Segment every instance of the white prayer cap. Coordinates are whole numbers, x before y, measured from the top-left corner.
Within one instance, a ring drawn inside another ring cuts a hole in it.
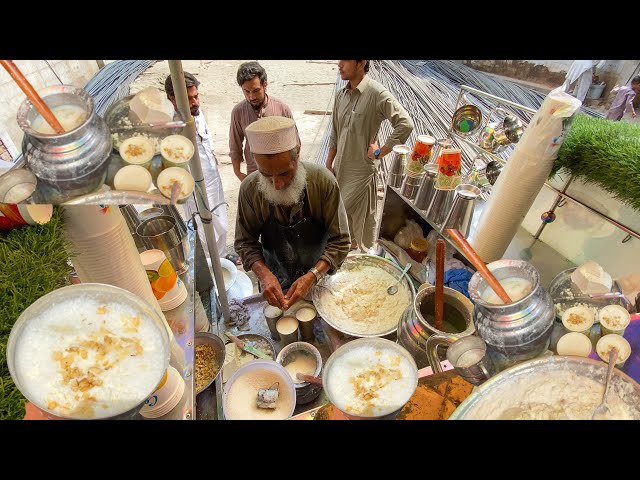
[[[291,150],[297,146],[297,138],[296,134],[295,121],[290,118],[279,116],[264,117],[250,124],[246,129],[246,134],[250,149],[253,154],[275,154]]]

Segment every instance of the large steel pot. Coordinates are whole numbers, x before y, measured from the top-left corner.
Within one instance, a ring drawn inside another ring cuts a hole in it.
[[[607,371],[606,363],[583,357],[565,356],[545,356],[516,365],[491,378],[472,392],[458,407],[448,419],[452,420],[477,419],[476,414],[481,406],[496,405],[505,398],[504,393],[521,381],[526,381],[534,375],[544,374],[549,379],[561,372],[569,370],[579,375],[586,376],[600,383],[604,383]],[[627,375],[618,369],[614,369],[614,373],[611,379],[611,391],[619,395],[627,405],[636,410],[636,418],[640,419],[640,385]],[[508,405],[501,405],[502,408],[513,408]]]

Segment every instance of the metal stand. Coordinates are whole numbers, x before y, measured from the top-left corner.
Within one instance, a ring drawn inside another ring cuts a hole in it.
[[[571,175],[561,190],[559,190],[547,182],[543,185],[557,193],[557,197],[554,201],[549,211],[554,212],[556,208],[561,207],[563,199],[570,201],[588,210],[602,219],[612,224],[617,228],[624,231],[627,235],[622,241],[623,244],[633,237],[640,239],[640,233],[637,232],[611,218],[605,214],[596,210],[570,195],[566,192],[575,177]],[[466,102],[465,92],[490,99],[497,103],[507,105],[519,110],[534,114],[536,110],[474,88],[465,85],[461,85],[454,111],[458,109],[461,105],[461,100]],[[471,146],[480,154],[497,161],[504,165],[506,160],[480,147],[478,143],[461,136],[450,126],[449,131],[449,135]],[[542,222],[534,238],[538,239],[547,224],[548,223]],[[479,130],[478,137],[490,119],[488,118],[484,126]]]
[[[224,320],[228,322],[230,318],[229,307],[217,246],[212,221],[212,215],[208,202],[207,191],[199,156],[199,152],[196,147],[190,162],[190,169],[196,183],[195,196],[200,217],[202,222],[212,264],[219,299]],[[178,109],[186,121],[185,136],[191,140],[194,146],[197,146],[195,121],[191,115],[181,60],[170,60],[168,61]]]

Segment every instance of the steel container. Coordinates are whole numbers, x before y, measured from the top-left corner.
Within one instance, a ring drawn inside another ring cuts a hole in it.
[[[46,88],[39,92],[44,102],[51,108],[63,105],[74,105],[83,108],[88,116],[78,127],[62,134],[43,134],[30,127],[39,114],[29,100],[25,100],[18,109],[17,123],[25,133],[22,144],[22,152],[29,168],[38,179],[35,197],[39,203],[60,203],[78,196],[87,194],[96,190],[105,183],[112,146],[111,137],[106,123],[96,113],[93,99],[84,89],[66,85],[59,85]]]
[[[477,333],[487,344],[487,351],[498,372],[518,363],[537,357],[549,347],[555,316],[554,306],[551,297],[541,286],[539,272],[529,263],[521,260],[503,259],[487,264],[488,268],[499,281],[509,278],[524,278],[532,283],[532,290],[524,298],[509,304],[490,304],[481,297],[489,285],[479,273],[474,274],[469,283],[469,292],[472,299],[476,303],[473,317]]]

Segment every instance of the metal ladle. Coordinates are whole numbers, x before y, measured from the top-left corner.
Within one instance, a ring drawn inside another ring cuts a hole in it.
[[[390,295],[395,295],[398,291],[398,286],[407,272],[410,268],[411,267],[411,263],[407,263],[400,277],[394,285],[388,287],[386,292]]]

